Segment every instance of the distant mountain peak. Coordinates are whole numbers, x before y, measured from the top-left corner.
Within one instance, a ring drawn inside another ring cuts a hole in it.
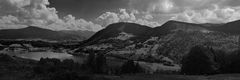
[[[174,20],[170,20],[165,23],[184,23],[179,21]]]
[[[80,40],[78,41],[84,40],[88,38],[94,34],[94,33],[89,32],[77,31],[55,31],[48,29],[43,28],[34,26],[29,26],[29,27],[18,29],[8,29],[0,30],[0,39],[35,39],[52,40],[56,41],[73,40]]]
[[[25,28],[22,29],[39,29],[40,27],[33,26],[29,26]]]
[[[37,31],[41,30],[50,31],[54,31],[52,30],[43,28],[35,26],[27,26],[29,27],[21,28],[21,30],[32,30],[34,31],[39,30]]]
[[[111,29],[112,30],[113,29],[121,31],[125,31],[123,30],[130,27],[142,26],[142,25],[134,23],[124,22],[118,22],[120,23],[116,23],[108,25],[105,29]]]
[[[235,20],[237,21],[229,22],[230,23],[240,23],[240,20]]]

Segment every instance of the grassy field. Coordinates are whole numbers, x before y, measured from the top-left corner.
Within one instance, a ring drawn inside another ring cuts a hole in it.
[[[169,75],[155,74],[149,75],[151,74],[137,74],[135,75],[130,75],[118,76],[112,77],[114,76],[108,76],[109,79],[114,80],[240,80],[240,74],[221,74],[208,76],[198,75],[190,76],[192,75]]]
[[[220,74],[207,76],[203,75],[186,75],[168,74],[170,75],[157,73],[153,74],[132,74],[116,76],[112,75],[100,75],[90,74],[86,75],[82,69],[78,69],[81,71],[77,71],[79,66],[76,65],[74,66],[77,66],[76,69],[72,67],[67,67],[63,65],[60,64],[56,66],[51,65],[51,66],[42,65],[38,65],[37,66],[37,61],[29,60],[16,57],[10,57],[6,55],[0,55],[0,80],[57,80],[55,79],[56,75],[58,77],[65,76],[65,77],[61,79],[56,79],[59,80],[69,80],[240,80],[240,74]],[[37,74],[36,69],[38,69],[38,66],[39,66],[39,69],[44,70],[45,70],[45,73],[38,73]],[[118,62],[123,62],[120,60],[113,59],[112,61],[113,63]],[[118,66],[120,65],[113,64],[110,66]],[[73,68],[74,73],[69,73]],[[71,77],[74,79],[69,79],[67,78]],[[52,69],[56,70],[52,72],[51,71]],[[50,72],[47,70],[51,69]],[[60,67],[64,67],[65,68],[62,68]],[[59,68],[55,68],[58,67],[59,67]],[[65,74],[60,74],[63,73]],[[46,67],[46,71],[45,69]],[[53,75],[53,79],[52,77]],[[77,79],[76,77],[77,75]]]

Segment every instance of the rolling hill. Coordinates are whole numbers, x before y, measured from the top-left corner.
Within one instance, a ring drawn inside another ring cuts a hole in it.
[[[189,52],[192,47],[199,45],[201,45],[215,49],[223,50],[227,52],[232,52],[238,49],[238,41],[240,33],[240,26],[238,29],[239,21],[232,22],[224,24],[198,24],[188,23],[176,21],[169,21],[164,24],[160,26],[153,28],[146,26],[133,23],[124,23],[124,22],[112,24],[108,26],[104,29],[98,32],[90,38],[82,43],[78,50],[75,52],[83,52],[87,50],[98,50],[105,51],[108,55],[121,57],[123,58],[135,60],[155,61],[160,61],[164,59],[164,58],[168,58],[176,63],[180,63],[181,59]]]
[[[58,41],[75,40],[85,40],[89,38],[93,33],[93,32],[86,33],[81,31],[55,31],[41,28],[32,26],[28,27],[20,29],[6,29],[0,30],[0,39],[31,39],[29,40],[34,39],[40,39],[45,40]]]

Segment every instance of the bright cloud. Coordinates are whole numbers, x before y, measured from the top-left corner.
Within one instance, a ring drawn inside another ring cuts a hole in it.
[[[155,3],[151,3],[150,5],[153,5],[149,7],[148,10],[150,12],[154,12],[163,13],[167,13],[171,11],[174,7],[173,1],[172,3],[170,0],[159,0],[159,1]]]
[[[1,28],[20,28],[19,26],[21,25],[30,26],[28,25],[37,26],[44,28],[55,30],[67,30],[65,29],[74,30],[85,30],[96,31],[101,29],[101,26],[93,23],[91,21],[87,21],[83,19],[77,19],[74,17],[70,15],[67,16],[63,19],[59,18],[59,17],[55,8],[50,8],[46,6],[50,4],[49,3],[48,0],[1,0],[0,3],[0,17],[2,17],[0,21],[1,27]],[[10,26],[12,27],[7,27]]]
[[[195,10],[186,10],[185,12],[177,14],[175,18],[172,19],[182,21],[188,22],[195,23],[224,23],[233,21],[238,20],[240,19],[240,9],[239,9],[240,7],[231,7],[221,8],[221,9],[217,6],[216,5],[214,9],[210,9],[198,10],[199,11]]]
[[[239,15],[240,1],[236,0],[146,0],[131,0],[129,6],[130,4],[130,7],[139,11],[145,13],[149,15],[154,16],[154,18],[161,18],[166,15],[170,15],[169,16],[164,18],[164,19],[171,20],[175,20],[187,22],[196,23],[224,23],[240,19]]]
[[[146,25],[152,27],[160,26],[160,23],[156,21],[152,21],[152,17],[153,19],[152,15],[142,14],[141,15],[138,11],[134,10],[133,10],[129,12],[125,9],[120,9],[119,12],[107,12],[103,14],[96,19],[98,23],[104,26],[106,26],[110,24],[120,22],[124,22],[137,23],[142,25]],[[144,16],[145,17],[140,17],[136,15]]]

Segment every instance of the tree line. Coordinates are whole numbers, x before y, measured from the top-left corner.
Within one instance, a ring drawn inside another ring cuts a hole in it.
[[[227,53],[221,50],[217,50],[210,47],[198,46],[194,46],[187,55],[183,58],[181,62],[182,66],[181,72],[182,74],[199,75],[220,74],[229,73],[240,73],[240,50],[237,50],[230,53]]]

